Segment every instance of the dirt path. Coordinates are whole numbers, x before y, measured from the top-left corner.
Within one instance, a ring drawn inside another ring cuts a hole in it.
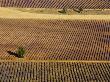
[[[84,60],[28,60],[24,58],[19,58],[15,60],[0,60],[0,62],[34,62],[32,63],[37,62],[35,63],[40,62],[55,62],[53,63],[57,62],[56,63],[58,62],[61,63],[59,62],[70,63],[68,62],[73,63],[110,63],[110,61],[102,61],[104,60],[98,61],[97,60],[93,61],[89,60],[91,61],[86,60],[88,61]]]

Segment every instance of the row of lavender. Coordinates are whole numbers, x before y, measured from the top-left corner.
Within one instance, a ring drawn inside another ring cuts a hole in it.
[[[110,81],[110,68],[109,70],[110,64],[108,63],[74,63],[70,62],[66,63],[60,62],[0,62],[0,81],[4,81],[9,82],[7,81],[11,80],[11,82],[15,82],[15,81],[17,82],[29,80],[27,82],[31,81],[40,82],[45,82],[43,81],[48,82],[82,82],[97,81],[101,81],[106,82]]]
[[[110,53],[109,49],[110,41],[110,33],[109,35],[110,29],[110,21],[104,20],[43,20],[25,19],[0,19],[0,38],[1,36],[0,43],[0,49],[1,53],[0,55],[2,59],[13,58],[13,56],[9,56],[6,51],[8,51],[12,48],[18,46],[19,44],[24,46],[26,48],[26,52],[27,52],[25,56],[33,60],[46,60],[50,59],[61,60],[110,60]],[[2,54],[5,53],[5,55]]]
[[[78,8],[93,9],[109,9],[110,7],[110,1],[108,0],[1,0],[0,2],[0,6],[3,7],[22,7],[20,8],[24,7],[39,8],[68,8],[70,9],[74,8]]]

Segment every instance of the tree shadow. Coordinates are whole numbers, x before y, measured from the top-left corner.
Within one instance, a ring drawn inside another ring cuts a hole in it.
[[[16,57],[18,57],[18,54],[14,52],[10,51],[7,51],[8,54],[13,55]]]

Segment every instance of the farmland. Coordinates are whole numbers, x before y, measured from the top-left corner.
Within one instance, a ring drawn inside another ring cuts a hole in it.
[[[110,60],[110,53],[109,49],[110,41],[110,21],[108,20],[53,20],[27,19],[2,19],[1,17],[0,22],[0,59],[3,60],[12,60],[16,58],[12,55],[10,55],[6,52],[9,51],[15,52],[18,46],[19,46],[23,45],[27,52],[25,56],[27,59],[32,60]]]
[[[1,0],[0,2],[0,6],[3,7],[12,7],[27,8],[60,8],[58,9],[62,8],[66,8],[71,9],[76,8],[80,8],[80,7],[84,9],[109,9],[110,7],[110,1],[108,0]]]
[[[17,9],[19,10],[12,8],[0,8],[1,13],[0,14],[0,82],[110,82],[110,15],[95,15],[83,15],[70,15],[66,15],[68,14],[63,15],[55,14],[55,12],[52,16],[51,13],[46,14],[44,13],[35,13],[34,10],[30,12],[31,9]],[[5,6],[14,6],[19,4],[19,7],[25,7],[27,3],[23,5],[25,1],[22,1],[22,6],[20,1],[16,2],[16,0],[14,1],[16,4],[12,5],[12,1],[6,0],[5,0],[1,2],[5,4]],[[17,51],[19,46],[22,46],[26,51],[26,55],[25,53],[24,58],[19,58],[15,56],[16,51]],[[100,0],[99,1],[104,3],[107,1],[103,0],[104,1]],[[42,1],[41,2],[41,4],[45,4]],[[101,4],[100,2],[96,5]],[[108,5],[103,5],[104,7]],[[46,5],[42,5],[43,7]],[[101,9],[102,5],[100,5]],[[103,14],[105,14],[105,10]],[[33,7],[29,5],[28,5],[28,6]],[[89,4],[88,7],[90,6]]]
[[[48,82],[90,82],[99,81],[106,82],[110,81],[110,63],[81,63],[73,62],[75,63],[69,62],[65,62],[67,63],[61,62],[0,62],[0,81],[3,82],[1,81],[21,82],[45,82],[43,81]]]

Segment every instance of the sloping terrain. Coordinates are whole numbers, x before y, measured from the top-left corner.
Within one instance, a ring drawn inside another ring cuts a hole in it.
[[[2,9],[2,12],[0,8],[1,13],[0,14],[0,82],[110,82],[110,16],[108,15],[95,15],[91,16],[85,15],[87,16],[81,15],[82,16],[76,15],[55,15],[47,14],[49,15],[43,14],[34,14],[27,12],[15,11],[7,9],[6,10]],[[11,52],[15,52],[19,46],[23,46],[26,50],[25,58],[22,59],[18,58],[11,54],[8,53]],[[6,0],[8,1],[5,0],[1,2],[4,3],[8,3],[8,4],[4,6],[10,6],[11,2],[12,1]],[[18,1],[19,5],[22,3]],[[103,1],[99,0],[102,2],[106,2],[103,0]],[[24,6],[20,6],[21,7],[25,7],[25,4]],[[23,2],[22,2],[23,5],[25,3]],[[14,5],[18,5],[18,2],[17,4]],[[105,7],[104,3],[103,6]],[[102,8],[102,6],[99,7]]]
[[[91,9],[109,9],[110,7],[110,0],[1,0],[0,2],[0,6],[3,7],[16,7],[25,8],[23,7],[30,8],[28,7],[35,8],[66,8],[71,9],[76,8]]]
[[[0,59],[11,59],[11,60],[16,57],[13,56],[8,54],[7,51],[10,51],[15,52],[18,46],[22,46],[21,45],[25,48],[27,53],[26,53],[25,57],[31,60],[110,60],[110,49],[109,51],[110,45],[110,21],[108,20],[51,20],[23,19],[0,19]]]

